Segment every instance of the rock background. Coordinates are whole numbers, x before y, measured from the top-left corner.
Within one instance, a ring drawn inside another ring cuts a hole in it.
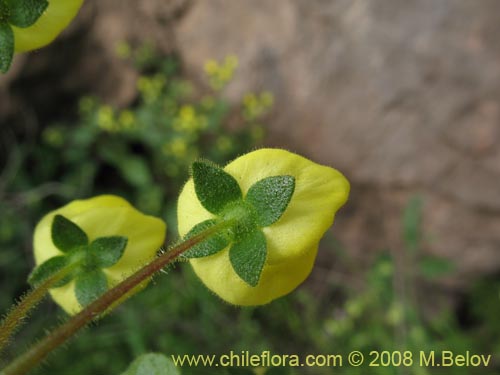
[[[118,41],[151,41],[163,52],[175,52],[181,57],[188,75],[201,82],[203,63],[210,58],[221,59],[229,54],[238,55],[240,66],[236,79],[224,93],[233,101],[249,90],[271,90],[276,98],[275,110],[270,121],[268,145],[284,147],[304,154],[320,162],[335,166],[346,174],[352,183],[352,194],[348,205],[342,210],[332,231],[361,264],[369,264],[377,250],[390,248],[398,257],[402,257],[401,214],[409,199],[418,193],[424,200],[425,253],[450,258],[458,267],[455,275],[440,282],[441,286],[461,289],[479,276],[500,272],[500,60],[499,25],[500,2],[493,0],[476,1],[462,0],[376,0],[141,0],[87,0],[76,22],[53,45],[28,55],[18,56],[11,72],[0,78],[0,122],[32,112],[48,116],[63,116],[65,111],[52,103],[72,103],[81,93],[93,92],[114,105],[124,105],[134,100],[135,76],[133,69],[114,55]],[[323,252],[320,258],[321,270],[334,263],[329,252]]]

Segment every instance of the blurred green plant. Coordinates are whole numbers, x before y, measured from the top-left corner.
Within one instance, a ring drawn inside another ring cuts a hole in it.
[[[423,254],[426,238],[422,230],[422,198],[410,199],[402,217],[402,249],[383,251],[366,275],[340,244],[323,242],[323,248],[338,260],[339,267],[365,281],[363,287],[346,282],[345,276],[337,281],[325,280],[332,303],[326,303],[306,287],[263,308],[238,308],[222,303],[202,285],[188,266],[171,270],[168,280],[159,280],[163,288],[152,288],[130,300],[127,306],[101,321],[98,336],[89,329],[35,374],[63,374],[69,367],[74,375],[95,374],[104,368],[108,374],[123,374],[133,358],[152,350],[165,354],[226,354],[229,350],[240,351],[307,354],[316,353],[347,353],[358,349],[367,356],[371,350],[425,351],[436,350],[470,351],[498,355],[500,327],[500,283],[498,278],[483,279],[462,298],[467,322],[448,307],[432,313],[424,311],[421,303],[432,280],[452,273],[454,269],[452,262]],[[25,279],[32,265],[30,242],[34,223],[45,213],[71,199],[107,192],[123,195],[145,211],[156,214],[176,211],[167,205],[187,178],[187,167],[198,154],[222,163],[263,139],[263,117],[273,103],[269,93],[248,94],[236,111],[219,96],[224,84],[207,94],[197,93],[192,84],[182,79],[177,61],[172,58],[162,58],[148,45],[135,49],[123,43],[117,51],[133,63],[141,74],[136,102],[129,108],[114,108],[90,97],[81,98],[78,118],[49,126],[39,136],[23,138],[21,142],[4,129],[1,139],[8,157],[2,164],[0,175],[0,306],[3,311],[27,288]],[[60,313],[51,302],[45,302],[43,308],[47,313],[33,319],[16,339],[6,357],[23,348],[37,332],[57,323]],[[431,374],[436,369],[414,366],[407,368],[371,367],[369,374]],[[301,369],[299,373],[324,374],[366,374],[367,366]],[[439,368],[441,374],[472,374],[470,367]],[[480,368],[480,373],[486,375],[499,373],[500,367],[497,357],[491,368]],[[241,121],[237,131],[229,134],[223,125],[235,119]],[[206,368],[180,368],[183,375],[208,373]],[[82,353],[92,353],[80,361],[75,361]],[[209,73],[220,78],[221,73]]]
[[[264,127],[259,123],[272,107],[272,94],[267,93],[247,95],[266,98],[257,104],[246,99],[235,109],[220,96],[221,91],[229,82],[237,65],[237,59],[233,56],[225,60],[224,71],[228,70],[227,61],[231,63],[231,73],[221,74],[218,69],[206,71],[214,91],[200,95],[190,82],[180,77],[178,62],[173,58],[160,58],[147,46],[134,50],[122,43],[118,49],[120,55],[130,58],[141,73],[137,81],[138,96],[134,105],[129,108],[117,109],[92,97],[81,98],[79,105],[79,117],[76,123],[51,125],[44,130],[42,136],[45,158],[51,160],[48,167],[54,172],[58,169],[69,171],[58,179],[78,196],[104,189],[107,184],[116,192],[131,200],[140,210],[157,215],[167,215],[167,219],[171,219],[171,199],[188,177],[187,172],[191,163],[201,155],[219,163],[225,163],[243,151],[258,145],[264,137]],[[236,122],[235,130],[229,131],[227,127],[228,121]],[[218,66],[214,60],[207,64]],[[217,81],[217,85],[212,85],[213,80]]]

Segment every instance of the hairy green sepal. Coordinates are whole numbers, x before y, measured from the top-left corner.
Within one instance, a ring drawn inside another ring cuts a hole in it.
[[[63,254],[49,259],[35,268],[28,278],[28,282],[35,287],[66,267],[71,267],[70,272],[50,287],[54,288],[60,287],[75,279],[75,294],[79,303],[84,306],[107,290],[107,280],[103,270],[116,264],[122,258],[128,241],[126,237],[116,236],[100,237],[94,240],[90,244],[86,233],[75,223],[61,215],[55,215],[51,225],[52,242]]]
[[[108,284],[106,276],[102,270],[98,269],[94,269],[94,270],[83,272],[76,277],[75,284],[75,294],[76,298],[82,307],[88,305],[96,299],[106,291],[108,287]]]
[[[295,188],[295,177],[286,175],[266,177],[252,185],[244,198],[238,183],[235,178],[219,167],[211,163],[200,161],[194,163],[192,169],[195,191],[198,199],[205,209],[215,215],[214,219],[207,220],[194,226],[185,237],[185,240],[205,230],[219,222],[227,222],[229,229],[212,235],[204,241],[196,245],[184,255],[189,258],[198,258],[213,255],[224,249],[229,247],[229,256],[232,267],[238,276],[250,286],[255,287],[258,283],[267,258],[267,245],[265,236],[262,229],[275,223],[282,217],[292,198]]]
[[[10,24],[22,28],[26,28],[34,24],[47,8],[49,4],[47,0],[7,0],[5,1],[9,8],[9,15],[8,19]]]
[[[13,31],[11,27],[7,22],[0,19],[0,70],[3,74],[7,72],[11,64],[14,52],[14,36]]]
[[[199,243],[190,248],[184,255],[185,257],[190,258],[196,258],[208,256],[212,255],[222,250],[227,247],[230,243],[230,238],[224,233],[214,233],[214,234],[206,239],[206,240]],[[217,223],[215,220],[207,220],[194,226],[190,231],[185,237],[186,240],[196,235],[213,226]]]
[[[234,201],[241,199],[242,195],[241,190],[236,180],[222,169],[208,162],[199,161],[192,164],[192,173],[195,186],[196,195],[203,206],[208,211],[214,214],[219,214],[224,208],[228,204]]]
[[[9,70],[13,58],[15,46],[14,33],[12,27],[26,28],[34,24],[40,17],[49,5],[48,0],[0,0],[0,72],[5,73]]]

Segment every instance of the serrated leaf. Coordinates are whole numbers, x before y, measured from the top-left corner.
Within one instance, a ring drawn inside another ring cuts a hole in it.
[[[126,371],[120,375],[181,375],[174,363],[169,358],[162,354],[152,353],[147,353],[149,354],[144,354],[138,357],[134,360]]]
[[[257,285],[265,263],[267,255],[267,246],[264,234],[259,228],[255,230],[233,244],[229,251],[229,258],[234,270],[239,277],[249,285],[254,287]]]
[[[49,4],[47,0],[8,0],[6,1],[9,6],[9,22],[13,25],[21,28],[25,28],[30,26],[34,24],[47,8]]]
[[[228,246],[230,242],[229,238],[223,234],[219,233],[214,233],[210,237],[198,244],[193,246],[192,248],[184,253],[184,256],[188,258],[194,258],[205,257],[216,253],[222,250]],[[185,237],[186,240],[200,233],[216,224],[216,220],[207,220],[194,226],[188,233]]]
[[[235,178],[220,168],[207,162],[199,161],[192,164],[192,173],[197,197],[205,209],[214,214],[219,214],[228,203],[238,200],[242,198],[241,190]]]
[[[88,238],[86,234],[78,225],[61,215],[55,215],[52,225],[51,230],[52,240],[55,246],[60,250],[64,252],[67,252],[75,248],[82,246],[86,246],[88,243]]]
[[[5,73],[8,71],[12,62],[14,51],[14,36],[13,31],[11,27],[8,23],[4,22],[0,22],[0,72]]]
[[[126,237],[120,236],[111,236],[109,237],[102,237],[98,238],[91,243],[89,247],[89,254],[91,258],[97,267],[101,268],[105,268],[110,267],[117,263],[122,256],[126,247],[128,240]]]
[[[56,256],[49,259],[35,268],[28,277],[28,283],[33,286],[37,286],[47,279],[54,275],[62,269],[68,264],[68,260],[66,256]],[[51,287],[56,288],[64,285],[71,281],[71,275],[68,275],[62,279],[58,282]]]
[[[251,186],[247,193],[245,200],[255,208],[257,215],[257,221],[259,226],[264,227],[268,226],[278,221],[285,211],[291,199],[295,189],[295,177],[286,175],[284,176],[275,176],[262,179]]]
[[[89,304],[95,300],[105,292],[106,292],[108,283],[107,284],[107,279],[103,271],[98,269],[88,272],[83,272],[76,278],[75,287],[75,294],[76,298],[82,307],[84,307]]]

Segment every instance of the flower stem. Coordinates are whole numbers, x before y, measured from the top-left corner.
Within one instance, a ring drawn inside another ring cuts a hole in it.
[[[29,312],[31,310],[44,298],[50,288],[67,275],[74,267],[74,265],[70,265],[63,268],[37,286],[31,289],[26,295],[21,298],[19,302],[12,307],[0,324],[0,353],[4,349],[13,333],[21,326]]]
[[[126,293],[131,292],[133,288],[156,273],[175,260],[183,253],[195,245],[203,241],[216,232],[231,225],[229,221],[224,221],[172,247],[169,251],[162,254],[108,291],[86,307],[80,312],[69,320],[51,332],[42,340],[33,346],[23,354],[15,359],[7,367],[0,371],[0,375],[23,375],[35,367],[46,358],[48,354],[61,345],[75,334],[79,330],[91,322],[98,319],[100,315],[114,308],[119,304],[120,300]]]

